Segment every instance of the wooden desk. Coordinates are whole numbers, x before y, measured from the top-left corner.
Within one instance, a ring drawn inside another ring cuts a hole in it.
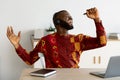
[[[86,69],[88,68],[74,69],[75,68],[71,69],[67,68],[66,70],[66,68],[62,68],[60,69],[56,68],[57,73],[52,75],[45,78],[41,77],[30,76],[29,73],[32,71],[38,70],[39,69],[33,69],[31,68],[23,70],[23,73],[21,75],[20,80],[120,80],[120,77],[107,78],[105,79],[94,76],[89,74],[89,72],[94,71],[100,71],[105,69]]]

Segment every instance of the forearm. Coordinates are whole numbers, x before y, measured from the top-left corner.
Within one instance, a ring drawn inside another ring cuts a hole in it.
[[[23,49],[21,45],[18,45],[17,49],[16,47],[16,51],[18,55],[26,64],[31,65],[36,61],[39,59],[38,54],[33,52],[28,53],[25,49]]]
[[[95,23],[101,23],[101,19],[99,17],[94,19],[93,19]]]
[[[103,46],[106,45],[107,42],[105,29],[104,28],[102,24],[102,23],[101,19],[100,22],[95,22],[96,28],[97,39],[98,39],[100,45],[102,46],[103,44]]]

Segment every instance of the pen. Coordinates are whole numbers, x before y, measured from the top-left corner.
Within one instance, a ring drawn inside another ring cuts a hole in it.
[[[86,15],[88,13],[83,13],[83,15]]]

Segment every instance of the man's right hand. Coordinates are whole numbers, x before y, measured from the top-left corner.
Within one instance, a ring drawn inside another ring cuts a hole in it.
[[[15,48],[18,48],[19,47],[20,37],[21,32],[19,30],[18,35],[15,35],[13,30],[12,26],[8,26],[7,29],[7,33],[6,34],[11,43],[13,44]]]

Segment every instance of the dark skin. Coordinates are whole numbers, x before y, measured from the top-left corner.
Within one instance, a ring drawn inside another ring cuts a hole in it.
[[[100,20],[97,8],[90,8],[92,9],[87,9],[85,14],[88,18],[92,19],[96,22],[100,22]],[[73,23],[73,21],[71,15],[67,12],[63,12],[65,13],[61,13],[61,14],[58,18],[66,22],[70,25],[74,24]],[[59,33],[61,35],[67,35],[68,34],[68,30],[67,30],[59,25],[56,25],[57,33]]]
[[[20,37],[21,33],[20,30],[17,35],[14,33],[12,26],[8,26],[7,29],[7,33],[6,34],[8,38],[15,48],[18,48],[20,43],[20,41],[21,35]],[[85,14],[88,18],[92,19],[96,22],[100,22],[102,20],[100,20],[97,8],[89,8],[91,9],[87,9]],[[70,25],[74,24],[73,23],[73,21],[71,15],[67,12],[63,12],[65,13],[61,13],[58,17],[60,19],[66,22]],[[55,25],[56,27],[57,33],[61,35],[67,36],[68,34],[68,30],[64,28],[59,25]]]
[[[74,24],[73,23],[73,21],[71,16],[68,12],[65,12],[61,13],[58,17],[58,19],[62,20],[66,22],[70,25]],[[57,33],[59,33],[61,35],[67,35],[68,34],[68,30],[62,27],[60,26],[62,25],[55,25],[56,27]]]

